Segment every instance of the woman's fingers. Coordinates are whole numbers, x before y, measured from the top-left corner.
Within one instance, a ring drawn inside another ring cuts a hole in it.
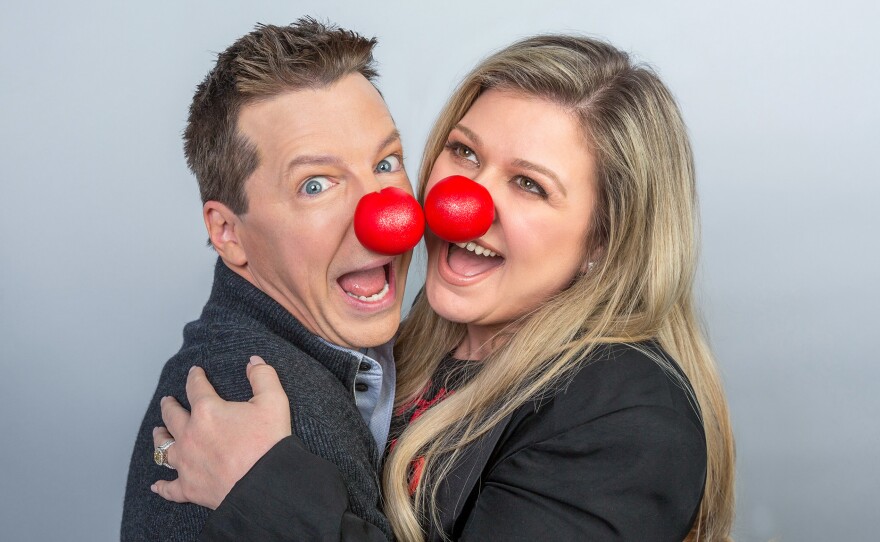
[[[190,370],[187,379],[186,388],[187,398],[192,406],[203,401],[207,401],[220,398],[211,384],[202,368],[194,365]]]
[[[189,502],[184,496],[182,489],[182,485],[179,479],[170,481],[166,480],[159,480],[151,486],[151,490],[167,500],[180,503],[185,503]]]
[[[164,427],[157,427],[153,429],[153,434],[154,448],[157,448],[170,440],[174,440],[174,438],[168,430]],[[166,463],[174,468],[176,464],[172,458],[174,445],[171,445],[165,449]]]
[[[184,496],[181,480],[179,478],[171,481],[165,480],[160,480],[156,482],[151,486],[151,490],[168,500],[180,503],[190,502]],[[157,427],[153,429],[153,435],[154,447],[157,447],[174,438],[168,430],[164,427]],[[173,458],[175,445],[171,445],[165,449],[166,457],[166,463],[173,467],[175,463]]]
[[[165,397],[161,402],[162,417],[166,427],[154,430],[153,440],[156,447],[174,437],[177,441],[167,449],[167,462],[177,469],[178,479],[171,481],[158,481],[150,488],[165,499],[176,502],[189,502],[216,509],[239,479],[276,443],[291,434],[290,411],[289,402],[275,370],[261,359],[254,359],[246,367],[247,375],[255,395],[249,402],[227,401],[218,396],[202,369],[198,367],[191,369],[187,379],[186,391],[192,412],[187,411],[172,397]]]
[[[268,400],[271,401],[282,401],[286,409],[288,404],[286,394],[281,384],[276,371],[273,367],[269,365],[259,356],[251,356],[250,361],[246,369],[247,376],[250,382],[254,396],[252,402]]]
[[[169,440],[174,440],[174,438],[168,430],[164,427],[157,427],[153,429],[153,435],[154,447],[157,447],[163,444]],[[166,455],[168,455],[167,452],[169,450],[166,450]]]
[[[160,399],[160,407],[163,421],[169,433],[178,435],[183,433],[190,418],[190,413],[186,409],[182,407],[174,397],[167,396]]]
[[[174,438],[167,428],[163,427],[157,427],[153,429],[153,434],[154,446],[157,447],[165,442]]]

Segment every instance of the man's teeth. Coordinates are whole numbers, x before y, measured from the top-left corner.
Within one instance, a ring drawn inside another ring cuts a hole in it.
[[[386,282],[384,286],[380,291],[373,295],[368,297],[366,296],[358,296],[350,292],[346,291],[347,294],[352,297],[360,300],[366,302],[375,302],[383,299],[389,290],[389,284]]]
[[[496,257],[497,253],[479,245],[474,242],[470,242],[466,243],[454,243],[459,247],[467,250],[473,252],[478,255],[482,255],[488,257]]]

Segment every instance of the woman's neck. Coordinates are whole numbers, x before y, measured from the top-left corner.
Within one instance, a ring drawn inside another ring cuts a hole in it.
[[[485,358],[504,344],[509,337],[511,330],[505,330],[503,326],[488,326],[468,325],[465,337],[455,350],[453,356],[458,359],[479,361]]]

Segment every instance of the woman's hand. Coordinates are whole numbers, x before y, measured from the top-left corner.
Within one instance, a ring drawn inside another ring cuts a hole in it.
[[[232,488],[268,450],[281,440],[291,434],[290,408],[288,400],[274,369],[257,356],[252,356],[246,370],[254,395],[248,402],[228,402],[219,397],[202,369],[194,366],[188,375],[186,389],[192,412],[188,412],[172,397],[164,397],[161,401],[162,418],[167,427],[160,427],[153,430],[154,445],[158,446],[171,438],[176,442],[167,449],[167,463],[177,470],[178,478],[171,481],[159,480],[150,488],[168,501],[189,502],[216,509]]]

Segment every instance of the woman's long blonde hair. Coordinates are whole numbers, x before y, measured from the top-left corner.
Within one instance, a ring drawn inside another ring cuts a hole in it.
[[[520,406],[554,389],[577,370],[586,354],[598,344],[654,339],[679,363],[694,388],[706,432],[708,460],[706,486],[698,518],[687,540],[728,540],[734,509],[734,447],[725,397],[713,358],[694,312],[692,292],[697,257],[698,216],[692,155],[685,127],[674,98],[652,70],[632,63],[626,54],[605,43],[585,37],[546,35],[521,40],[483,60],[463,81],[440,114],[427,142],[420,174],[420,195],[450,132],[485,89],[502,89],[549,101],[569,109],[579,120],[597,161],[597,208],[584,253],[602,253],[592,270],[575,278],[572,285],[512,325],[504,344],[487,357],[479,374],[441,403],[427,411],[400,436],[384,467],[385,509],[399,540],[423,540],[425,522],[437,522],[436,494],[440,481],[463,449]],[[421,295],[402,327],[396,349],[398,364],[397,405],[406,404],[423,391],[441,360],[463,340],[466,326],[440,318]],[[424,456],[424,467],[413,495],[408,487],[412,461]]]

